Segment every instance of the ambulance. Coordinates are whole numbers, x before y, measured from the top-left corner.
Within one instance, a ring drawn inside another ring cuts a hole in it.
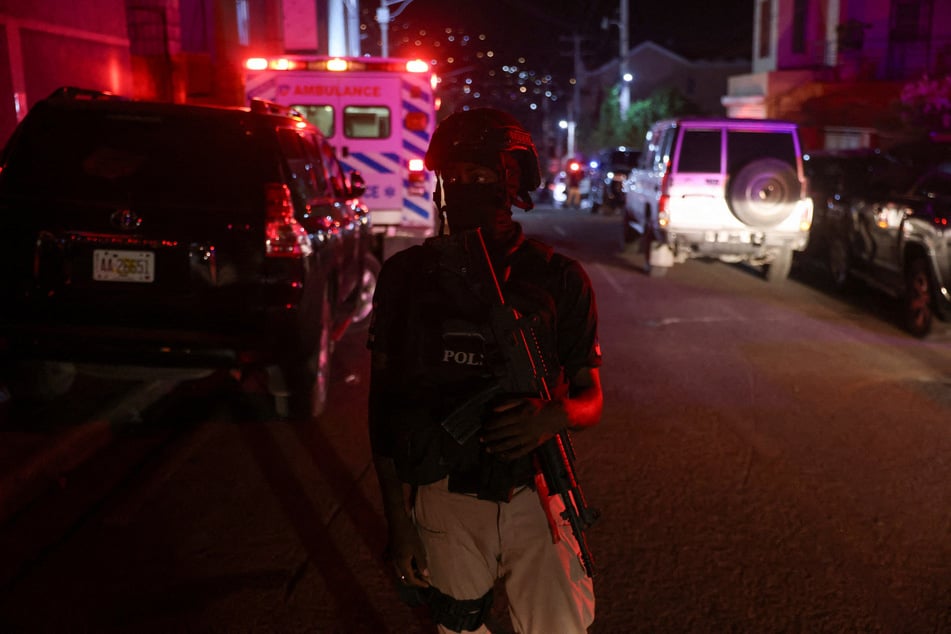
[[[435,76],[425,61],[394,58],[285,56],[273,58],[250,58],[245,63],[245,93],[248,100],[260,98],[296,109],[319,128],[330,141],[346,171],[360,171],[368,187],[362,199],[370,211],[370,220],[376,239],[377,254],[381,260],[434,234],[437,228],[437,217],[431,195],[435,176],[424,168],[423,159],[436,124]]]

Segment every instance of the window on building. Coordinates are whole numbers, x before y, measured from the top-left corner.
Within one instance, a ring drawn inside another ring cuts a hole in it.
[[[236,0],[237,33],[239,45],[248,46],[250,43],[249,18],[249,13],[248,0]]]
[[[916,42],[923,34],[924,19],[930,14],[930,0],[894,0],[892,7],[892,26],[891,39],[895,42]]]
[[[792,32],[792,52],[799,54],[806,53],[806,48],[808,8],[808,0],[794,0],[793,7]]]
[[[769,0],[762,0],[759,4],[759,31],[758,54],[760,58],[768,58],[770,54],[771,18],[771,5]]]

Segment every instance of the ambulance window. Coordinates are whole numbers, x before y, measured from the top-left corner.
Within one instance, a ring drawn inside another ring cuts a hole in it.
[[[391,125],[391,114],[389,108],[382,106],[346,106],[344,110],[344,133],[347,138],[354,138],[381,139],[390,137]]]
[[[322,132],[325,137],[331,137],[335,134],[334,117],[334,110],[333,106],[327,105],[302,105],[292,105],[291,108],[296,110],[309,121],[315,125]]]

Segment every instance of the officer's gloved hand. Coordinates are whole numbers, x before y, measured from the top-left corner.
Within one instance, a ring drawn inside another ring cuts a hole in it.
[[[483,424],[483,431],[480,439],[488,452],[507,462],[527,455],[537,447],[566,428],[568,420],[560,401],[544,401],[540,399],[525,398],[506,401],[493,408],[494,416]]]

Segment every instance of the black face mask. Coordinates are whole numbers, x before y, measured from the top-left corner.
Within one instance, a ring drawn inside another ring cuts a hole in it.
[[[511,210],[507,208],[504,185],[500,183],[443,183],[443,189],[446,201],[445,209],[449,226],[451,231],[463,231],[481,228],[486,238],[492,240],[504,240],[515,230]]]

